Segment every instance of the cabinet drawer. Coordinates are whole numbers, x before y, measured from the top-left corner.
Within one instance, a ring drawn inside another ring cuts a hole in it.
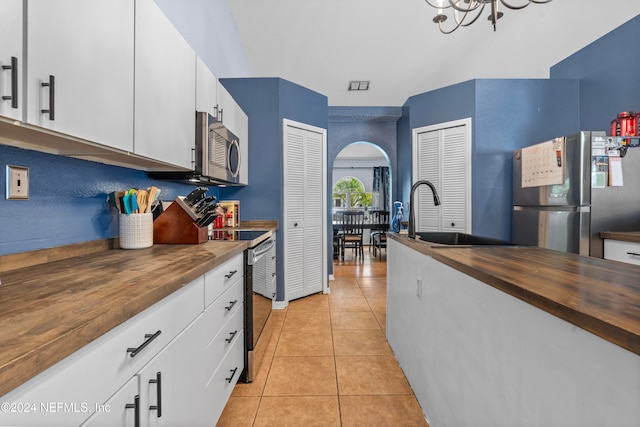
[[[244,343],[241,339],[235,341],[220,365],[208,382],[205,390],[205,394],[208,402],[211,402],[211,419],[218,420],[223,410],[244,367],[244,357],[243,353]]]
[[[39,405],[43,402],[61,402],[68,405],[72,404],[78,406],[85,404],[89,411],[60,409],[59,412],[11,413],[0,413],[0,425],[21,425],[40,426],[63,425],[79,425],[92,414],[96,406],[102,404],[183,329],[202,312],[202,305],[204,280],[202,276],[193,282],[135,316],[61,361],[3,397],[2,401],[15,402],[34,402]],[[140,347],[147,339],[149,343],[133,357],[127,349]],[[161,331],[152,341],[145,338],[145,334],[154,334]]]
[[[631,242],[608,239],[604,239],[604,255],[605,259],[613,260],[638,265],[640,265],[640,243]]]
[[[205,297],[205,308],[214,301],[230,286],[243,278],[244,274],[243,266],[244,262],[244,254],[240,254],[211,271],[205,274],[205,289],[204,293]]]
[[[204,358],[207,365],[206,378],[210,377],[218,367],[228,351],[238,341],[244,342],[243,333],[244,310],[240,306],[222,327],[211,318],[214,316],[207,316],[207,312],[203,319],[208,330],[218,330],[218,332],[206,345]]]
[[[212,326],[210,333],[207,337],[207,342],[216,335],[237,310],[243,311],[243,299],[244,295],[243,282],[241,281],[233,285],[228,289],[213,303],[208,307],[205,313],[207,319],[207,323]]]

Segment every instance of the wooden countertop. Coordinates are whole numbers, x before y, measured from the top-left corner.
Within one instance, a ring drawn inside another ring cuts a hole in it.
[[[639,243],[640,243],[640,231],[636,231],[634,232],[630,231],[624,232],[614,232],[608,231],[606,232],[601,232],[600,237],[604,239],[609,239]]]
[[[601,337],[626,349],[640,355],[640,267],[621,263],[612,263],[605,260],[534,247],[504,246],[434,246],[413,240],[404,235],[390,233],[389,237],[462,272]]]
[[[113,245],[99,241],[65,247],[35,251],[31,257],[29,253],[0,256],[0,396],[6,393],[177,290],[246,249],[247,243],[243,241],[212,241],[198,245],[155,245],[149,248],[136,250],[110,249]],[[44,261],[35,264],[29,258]],[[272,230],[276,228],[273,221]]]

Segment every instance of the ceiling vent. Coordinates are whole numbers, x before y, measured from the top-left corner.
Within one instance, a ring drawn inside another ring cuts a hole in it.
[[[349,84],[349,91],[365,91],[369,89],[369,87],[370,81],[350,81]]]

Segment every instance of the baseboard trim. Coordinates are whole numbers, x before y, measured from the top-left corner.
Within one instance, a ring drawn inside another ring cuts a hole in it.
[[[272,303],[272,309],[276,310],[280,310],[284,309],[288,307],[289,303],[288,301],[275,301],[275,299]]]

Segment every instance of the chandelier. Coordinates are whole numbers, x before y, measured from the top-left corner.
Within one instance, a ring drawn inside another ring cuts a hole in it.
[[[517,10],[522,9],[533,3],[540,4],[551,2],[553,0],[527,0],[522,4],[514,5],[504,0],[425,0],[427,4],[436,9],[438,14],[433,18],[433,22],[438,24],[440,31],[445,34],[450,34],[460,27],[464,27],[469,26],[475,22],[482,13],[486,5],[490,3],[491,12],[487,19],[492,23],[494,31],[496,30],[496,23],[504,14],[498,10],[499,2],[508,9]],[[449,18],[446,14],[450,12],[455,22],[454,26],[448,30],[443,29],[443,23]]]

